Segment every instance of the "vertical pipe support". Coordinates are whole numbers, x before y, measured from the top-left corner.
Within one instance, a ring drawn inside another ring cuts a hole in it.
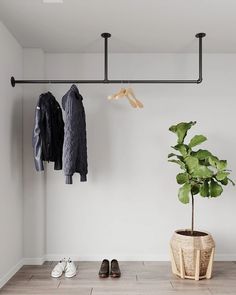
[[[109,80],[108,75],[108,38],[112,37],[110,33],[102,33],[101,36],[102,37],[104,38],[104,83],[108,83]]]
[[[194,36],[199,39],[199,76],[197,82],[198,84],[202,82],[203,79],[202,74],[202,38],[203,38],[207,35],[204,33],[199,33]]]

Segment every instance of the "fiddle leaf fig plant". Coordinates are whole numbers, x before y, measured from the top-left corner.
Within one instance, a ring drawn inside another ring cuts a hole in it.
[[[194,196],[199,194],[201,197],[214,198],[220,196],[223,191],[223,186],[227,186],[229,182],[235,185],[235,183],[229,178],[230,172],[227,168],[227,160],[221,160],[209,151],[204,149],[199,149],[196,147],[208,139],[202,135],[195,135],[188,143],[184,142],[189,129],[196,124],[196,121],[182,122],[176,125],[171,126],[169,130],[177,135],[177,144],[173,146],[174,152],[168,155],[168,161],[179,165],[181,172],[177,174],[176,179],[177,183],[181,186],[178,192],[178,199],[184,204],[188,204],[191,199],[192,209],[192,214],[191,235],[194,235]]]

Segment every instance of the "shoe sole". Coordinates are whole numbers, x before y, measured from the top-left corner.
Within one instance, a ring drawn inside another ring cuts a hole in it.
[[[110,274],[110,277],[115,278],[120,278],[122,276],[118,274]]]
[[[63,275],[62,274],[58,276],[51,275],[52,278],[59,278]]]
[[[69,276],[67,275],[64,276],[67,278],[71,278],[77,275],[75,274]]]
[[[98,276],[103,279],[104,278],[108,278],[109,277],[109,273],[108,275],[102,274]]]

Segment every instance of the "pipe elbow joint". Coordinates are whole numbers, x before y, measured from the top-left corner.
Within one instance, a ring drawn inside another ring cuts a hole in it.
[[[202,77],[199,77],[197,81],[197,85],[198,84],[202,83],[203,79]]]

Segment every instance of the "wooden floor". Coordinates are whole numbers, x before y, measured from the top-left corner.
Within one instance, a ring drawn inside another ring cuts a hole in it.
[[[56,262],[46,262],[41,266],[24,266],[16,274],[0,291],[0,295],[8,294],[38,294],[47,295],[51,294],[80,295],[122,295],[128,294],[133,295],[199,295],[217,295],[224,294],[236,295],[236,262],[215,262],[214,267],[214,277],[210,280],[195,281],[187,280],[182,280],[172,275],[170,269],[170,264],[167,262],[120,262],[120,266],[122,273],[122,277],[118,279],[99,279],[97,275],[100,266],[100,262],[81,262],[77,263],[77,276],[71,279],[67,279],[63,276],[57,280],[50,277],[50,273]]]

